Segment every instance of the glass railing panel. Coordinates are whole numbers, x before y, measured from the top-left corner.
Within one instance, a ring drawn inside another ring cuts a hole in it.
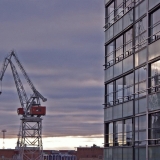
[[[135,9],[135,20],[139,19],[139,18],[147,12],[146,9],[146,1],[144,1],[138,5]]]
[[[113,38],[113,24],[109,29],[105,31],[105,42],[106,42]]]
[[[149,0],[149,9],[151,9],[155,6],[160,3],[160,0]]]
[[[160,40],[158,40],[154,42],[149,45],[149,60],[150,60],[159,56],[160,54],[160,44],[159,46]]]
[[[107,68],[104,73],[105,73],[105,82],[113,78],[113,66],[108,68]]]
[[[121,32],[122,30],[122,19],[118,20],[114,25],[114,36]]]
[[[112,120],[112,107],[108,107],[110,108],[105,108],[104,111],[104,121]]]
[[[133,9],[129,11],[124,16],[111,26],[110,27],[110,28],[105,31],[105,42],[109,41],[111,39],[116,35],[118,34],[123,30],[133,23]]]
[[[111,0],[104,0],[104,4],[106,4]]]
[[[112,160],[113,155],[112,148],[105,148],[104,151],[104,160]]]
[[[113,148],[113,159],[116,160],[123,160],[122,157],[122,148],[118,148],[120,147],[117,148]]]
[[[145,61],[146,63],[147,57],[147,48],[145,48],[139,51],[140,52],[135,53],[135,66],[138,66],[144,63]]]
[[[160,146],[151,146],[153,147],[149,147],[148,150],[149,160],[159,160],[160,154]]]
[[[122,104],[118,105],[117,105],[113,107],[113,119],[122,118]]]
[[[123,103],[123,117],[125,117],[133,115],[133,101],[128,101],[130,102]]]
[[[155,93],[151,94],[149,96],[149,105],[148,106],[150,111],[160,109],[160,92]]]
[[[120,62],[114,65],[114,77],[118,76],[118,75],[122,74],[122,61],[120,61]]]
[[[125,73],[125,72],[130,70],[133,69],[133,55],[132,55],[128,57],[123,60],[123,73]]]
[[[123,29],[124,29],[133,23],[133,9],[131,10],[125,15],[124,14],[123,21]]]

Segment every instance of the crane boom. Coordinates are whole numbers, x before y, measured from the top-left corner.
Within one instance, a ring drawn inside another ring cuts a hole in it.
[[[8,66],[9,62],[7,58],[6,57],[3,63],[3,66],[1,71],[0,80],[2,81],[4,74]]]
[[[25,91],[21,81],[20,79],[17,71],[16,68],[12,62],[11,57],[12,59],[12,55],[13,56],[17,64],[26,80],[34,94],[33,97],[37,97],[39,100],[39,98],[44,102],[48,100],[42,96],[36,89],[30,79],[23,67],[17,56],[13,50],[10,55],[5,58],[1,72],[0,76],[0,80],[2,81],[4,74],[8,66],[8,64],[10,64],[12,71],[13,75],[17,90],[19,98],[22,108],[25,108],[25,104],[26,106],[26,112],[29,108],[31,107],[29,107],[31,103],[28,99]]]
[[[9,59],[10,61],[12,56],[14,52],[13,50],[10,55],[5,58],[3,64],[0,76],[0,80],[2,81],[4,74],[8,66],[9,62]],[[13,52],[13,53],[12,54],[12,52]]]
[[[22,108],[24,108],[25,109],[28,102],[28,98],[23,86],[17,71],[14,65],[11,60],[8,60],[10,64],[13,75],[17,90],[19,98]]]
[[[26,80],[30,86],[35,95],[42,99],[43,103],[44,102],[48,100],[42,96],[36,89],[30,79],[23,67],[19,60],[14,51],[11,52],[12,57],[13,55],[16,62],[23,74]]]

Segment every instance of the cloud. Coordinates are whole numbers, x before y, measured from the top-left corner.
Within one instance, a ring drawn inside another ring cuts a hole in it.
[[[87,2],[75,2],[72,0],[69,2],[68,0],[66,6],[64,6],[64,1],[57,2],[52,4],[45,5],[45,11],[43,7],[43,2],[39,3],[23,2],[16,1],[12,2],[12,5],[7,3],[5,7],[7,10],[2,9],[3,14],[2,15],[2,19],[0,27],[0,30],[4,30],[0,34],[3,38],[1,42],[2,48],[8,49],[8,47],[13,48],[20,50],[29,49],[27,48],[34,49],[49,49],[47,48],[55,49],[59,49],[60,47],[66,49],[70,48],[75,51],[79,48],[79,49],[89,47],[93,47],[92,44],[96,45],[98,48],[97,37],[100,41],[100,34],[97,34],[97,30],[102,26],[102,20],[101,15],[97,14],[100,7],[96,9],[97,6]],[[61,7],[57,11],[57,6]],[[87,5],[91,7],[90,8],[86,8]],[[101,36],[103,33],[101,29]],[[70,2],[71,6],[68,4]],[[69,6],[69,8],[65,7]]]
[[[47,109],[47,114],[44,118],[43,123],[43,134],[46,136],[86,136],[103,134],[103,88],[103,69],[104,49],[103,45],[104,41],[103,30],[103,16],[104,18],[103,2],[95,0],[69,0],[65,1],[59,0],[52,1],[52,0],[45,1],[39,0],[32,1],[32,0],[25,1],[17,0],[13,1],[5,0],[0,1],[0,19],[1,23],[0,28],[0,38],[1,42],[0,47],[0,67],[2,64],[5,56],[14,48],[21,62],[36,88],[49,100],[41,105],[46,105]],[[15,137],[18,132],[20,120],[16,113],[16,109],[20,107],[20,104],[10,67],[8,68],[4,76],[2,87],[2,95],[0,95],[0,106],[1,111],[0,116],[0,125],[4,128],[11,132],[10,137]],[[33,93],[20,72],[19,73],[28,96]],[[20,71],[17,66],[16,65],[18,71]]]

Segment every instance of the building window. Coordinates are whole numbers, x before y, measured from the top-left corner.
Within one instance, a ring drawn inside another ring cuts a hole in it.
[[[105,99],[106,101],[104,102],[110,106],[111,105],[113,105],[113,99],[114,101],[113,97],[114,95],[113,91],[114,93],[113,82],[112,82],[108,84],[107,83],[105,90],[106,93],[108,93],[104,96],[106,97]]]
[[[154,144],[154,145],[156,144],[160,144],[160,112],[156,113],[154,113],[149,116],[150,118],[149,123],[150,121],[149,128],[149,144]]]
[[[132,45],[133,47],[132,42],[133,37],[132,34],[132,28],[118,38],[116,40],[116,52],[115,50],[116,54],[116,62],[118,62],[124,58],[132,54]]]
[[[125,4],[125,13],[129,11],[133,6],[134,2],[134,0],[124,0]],[[119,0],[117,0],[117,1],[118,1]]]
[[[124,12],[123,10],[124,8],[124,4],[123,0],[117,0],[116,3],[116,11],[115,9],[116,19],[115,17],[116,20],[123,16]]]
[[[118,62],[123,59],[123,46],[124,42],[123,39],[123,35],[121,36],[120,37],[116,39],[116,62]]]
[[[135,25],[135,51],[137,51],[144,47],[145,45],[146,47],[147,32],[147,24],[146,26],[147,22],[146,23],[147,18],[145,16],[144,18],[138,21]]]
[[[132,54],[133,46],[133,32],[132,28],[119,37],[105,47],[105,67],[108,68],[116,63],[120,62],[120,61],[129,56]],[[120,67],[119,64],[117,64],[119,69],[121,68],[122,71],[122,64]],[[124,70],[126,70],[126,67],[124,67]],[[115,70],[115,74],[116,72],[118,70]],[[125,63],[126,65],[126,62]]]
[[[105,146],[113,146],[113,122],[111,123],[107,123],[105,126]]]
[[[121,102],[123,102],[122,98],[123,100],[123,78],[119,78],[121,79],[116,80],[116,93],[115,96],[117,101],[118,99],[118,103]]]
[[[144,66],[140,68],[136,70],[135,71],[135,98],[138,98],[146,95],[146,66]]]
[[[143,16],[146,12],[146,1],[144,0],[142,2],[138,4],[135,8],[135,20],[137,20]]]
[[[112,23],[113,25],[115,15],[114,12],[115,8],[115,4],[113,1],[106,9],[106,23],[108,24],[108,28]]]
[[[119,19],[126,13],[132,9],[134,0],[116,0],[114,1],[106,7],[106,24],[105,28],[109,28],[113,23]]]
[[[160,15],[159,17],[160,13],[160,9],[157,10],[150,15],[150,28],[149,26],[150,32],[150,42],[152,42],[159,39],[160,37]]]
[[[108,146],[131,146],[132,144],[133,136],[132,138],[133,130],[133,124],[132,119],[125,119],[127,120],[118,121],[105,124],[106,128],[105,129],[105,144],[106,148]]]
[[[143,116],[135,117],[135,145],[138,146],[139,144],[139,146],[147,144],[146,143],[146,116],[145,115]]]
[[[125,52],[124,56],[126,57],[130,55],[131,53],[132,55],[132,49],[133,45],[132,44],[133,34],[133,30],[131,29],[127,31],[124,36],[124,52]]]
[[[108,84],[104,85],[106,86],[105,89],[105,104],[111,105],[118,104],[121,102],[123,102],[127,101],[132,100],[134,96],[133,97],[134,87],[134,80],[133,73],[129,74]]]
[[[160,60],[153,63],[151,63],[151,71],[149,79],[150,80],[151,92],[157,92],[159,90],[160,86],[159,87],[160,83]]]
[[[160,70],[159,72],[160,66],[160,60],[159,60],[155,62],[150,64],[149,81],[149,89],[150,87],[149,91],[150,95],[149,96],[149,109],[151,110],[155,110],[160,109]]]
[[[107,67],[111,67],[109,66],[113,65],[115,55],[114,57],[114,54],[115,46],[114,42],[112,42],[104,48],[106,48],[105,58],[106,56],[105,60],[105,64],[107,64],[106,68]]]
[[[117,146],[122,146],[123,144],[123,121],[118,121],[114,123],[114,132],[115,130],[114,135],[114,145]]]
[[[123,144],[127,146],[131,146],[132,144],[132,132],[133,128],[132,124],[133,126],[132,119],[128,119],[124,121],[124,140]]]
[[[145,112],[147,107],[146,108],[147,104],[147,100],[146,97],[144,98],[142,98],[135,100],[135,114],[144,113]]]
[[[127,100],[133,99],[134,87],[134,78],[133,73],[129,74],[124,77],[124,101],[129,101]]]

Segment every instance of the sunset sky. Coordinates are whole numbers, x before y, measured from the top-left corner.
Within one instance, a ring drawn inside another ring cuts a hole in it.
[[[29,76],[36,88],[48,101],[42,104],[47,107],[47,114],[43,119],[43,139],[44,149],[72,149],[79,146],[90,146],[94,144],[103,146],[103,105],[104,90],[103,75],[104,53],[104,34],[103,30],[104,22],[104,0],[14,0],[0,0],[0,67],[5,57],[14,49]],[[6,148],[15,148],[16,139],[19,129],[20,121],[16,111],[20,104],[10,67],[7,68],[2,84],[2,93],[0,96],[0,130],[7,129],[6,138]],[[28,85],[24,80],[24,87],[28,94],[33,94]],[[2,148],[2,141],[0,138],[0,148]]]

